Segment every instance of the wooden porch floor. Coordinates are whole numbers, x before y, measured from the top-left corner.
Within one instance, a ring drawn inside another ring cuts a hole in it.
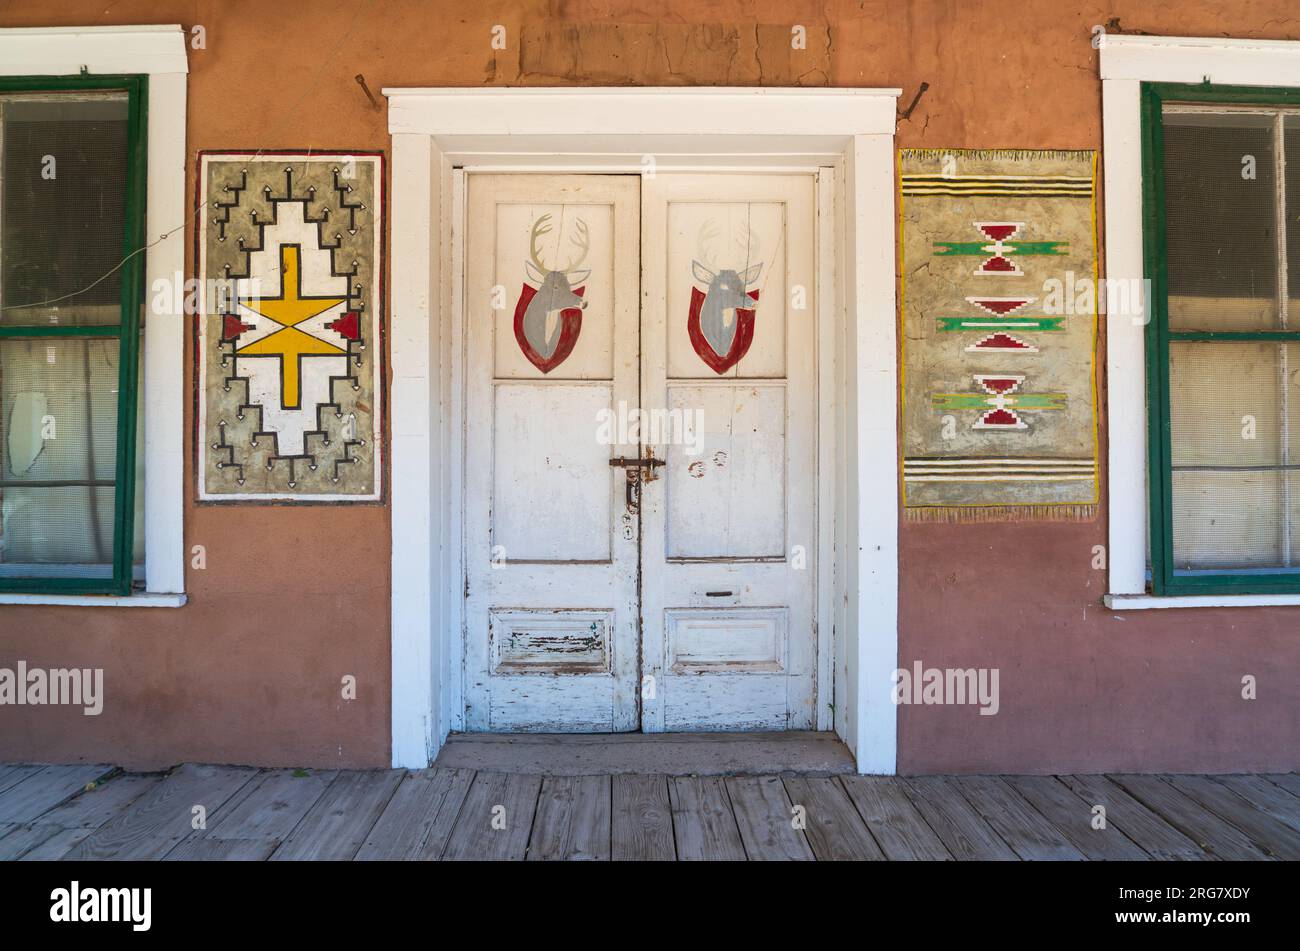
[[[644,775],[548,776],[454,768],[378,771],[266,770],[186,764],[164,774],[128,774],[106,766],[0,765],[0,860],[110,859],[367,860],[371,859],[812,860],[867,859],[1137,860],[1300,859],[1300,774],[1203,776],[1182,775],[867,777],[848,775],[678,776]],[[1092,828],[1096,805],[1105,806],[1106,829]],[[804,828],[793,827],[801,806]]]

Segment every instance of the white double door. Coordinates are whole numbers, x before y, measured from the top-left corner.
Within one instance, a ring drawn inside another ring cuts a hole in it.
[[[815,181],[810,175],[662,174],[652,177],[622,175],[469,174],[465,231],[465,566],[464,693],[466,730],[583,732],[807,729],[816,721],[815,540],[816,324]]]

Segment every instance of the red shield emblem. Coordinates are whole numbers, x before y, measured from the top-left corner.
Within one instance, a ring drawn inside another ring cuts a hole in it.
[[[701,326],[701,310],[707,293],[693,286],[688,318],[688,335],[694,350],[715,373],[721,374],[734,367],[750,348],[753,338],[756,310],[752,308],[735,308],[736,327],[727,354],[718,354],[706,337]],[[747,291],[748,296],[756,302],[759,297],[759,290]]]
[[[549,343],[549,352],[540,352],[530,341],[525,331],[524,318],[530,303],[537,294],[537,289],[525,283],[515,309],[513,321],[514,334],[521,350],[529,361],[543,373],[548,373],[563,362],[571,353],[580,334],[582,310],[577,307],[563,309],[559,313],[558,338]],[[585,287],[573,288],[573,293],[579,296],[584,295]],[[541,343],[543,350],[547,349],[548,343]]]

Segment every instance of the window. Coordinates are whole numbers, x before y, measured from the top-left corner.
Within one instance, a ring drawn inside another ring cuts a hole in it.
[[[141,318],[144,272],[145,128],[146,78],[137,76],[82,76],[74,77],[0,77],[0,591],[127,595],[143,563],[139,399]]]
[[[1146,330],[1151,574],[1155,594],[1287,593],[1300,591],[1300,90],[1147,83],[1142,88],[1145,274],[1151,283],[1151,318]]]

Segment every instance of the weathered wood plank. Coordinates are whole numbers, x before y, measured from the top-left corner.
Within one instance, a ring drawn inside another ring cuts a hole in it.
[[[1300,774],[1294,773],[1289,773],[1285,774],[1264,774],[1264,778],[1285,790],[1293,795],[1300,797]]]
[[[20,861],[56,861],[61,859],[74,847],[92,834],[94,830],[89,828],[70,828],[48,827],[56,829],[54,834],[21,856]]]
[[[814,860],[814,855],[802,830],[795,828],[793,808],[780,777],[729,777],[725,782],[746,854],[750,860],[766,861],[775,860]]]
[[[612,807],[611,858],[616,861],[672,861],[677,858],[673,833],[672,808],[666,777],[622,774],[612,777]]]
[[[380,771],[342,771],[332,781],[293,830],[271,856],[271,861],[312,860],[349,860],[354,857],[392,797],[405,772],[400,770]]]
[[[465,769],[427,769],[407,773],[357,854],[355,860],[437,860],[444,850],[474,776],[474,771]]]
[[[93,790],[87,790],[70,800],[42,814],[37,821],[43,824],[50,824],[66,828],[79,828],[96,829],[117,816],[164,780],[160,775],[119,775],[97,783]]]
[[[1091,806],[1054,776],[1011,776],[1004,778],[1020,795],[1051,822],[1087,859],[1097,861],[1136,861],[1149,860],[1150,856],[1125,835],[1118,826],[1108,822],[1101,828],[1093,828],[1094,817]]]
[[[113,772],[114,767],[102,765],[47,766],[22,782],[0,793],[0,822],[23,823],[31,822],[47,811],[76,796],[89,783],[95,782]]]
[[[1001,838],[1022,859],[1036,861],[1082,860],[1084,855],[1071,844],[1067,837],[1012,788],[998,777],[984,776],[959,776],[949,780]]]
[[[1017,859],[1016,853],[1007,845],[952,784],[943,777],[913,777],[903,782],[915,806],[951,854],[959,860],[988,860],[1013,861]]]
[[[1300,859],[1300,833],[1269,815],[1256,809],[1252,804],[1223,785],[1206,776],[1170,775],[1163,779],[1185,796],[1244,834],[1256,848],[1268,856],[1290,860]],[[1211,845],[1219,837],[1213,828],[1207,828],[1207,834],[1212,836]]]
[[[519,860],[525,857],[541,786],[541,776],[532,775],[477,773],[458,816],[443,856],[444,860]]]
[[[673,777],[668,781],[677,856],[682,861],[745,861],[746,853],[723,779],[719,777]]]
[[[7,825],[0,828],[0,861],[11,861],[18,860],[32,849],[37,847],[63,830],[56,826],[42,825],[31,826],[17,825]]]
[[[1117,775],[1110,777],[1133,796],[1181,831],[1214,857],[1229,860],[1260,860],[1269,857],[1253,845],[1246,836],[1201,805],[1180,792],[1163,779],[1153,775]]]
[[[1215,781],[1222,784],[1257,808],[1293,829],[1300,831],[1300,799],[1258,775],[1228,775],[1213,777]]]
[[[792,806],[804,808],[806,824],[805,833],[814,854],[818,861],[857,860],[881,861],[886,857],[871,835],[866,825],[842,787],[834,778],[826,777],[819,778],[785,777],[784,784]]]
[[[130,859],[142,860],[160,858],[193,832],[194,808],[202,805],[209,825],[220,817],[220,809],[241,788],[256,775],[256,770],[250,769],[187,764],[180,767],[76,846],[64,857],[69,860]]]
[[[264,771],[234,797],[224,810],[220,821],[210,824],[207,832],[194,838],[263,840],[277,845],[288,837],[337,777],[337,771],[314,771],[277,769]]]
[[[47,767],[40,765],[16,765],[7,768],[6,772],[0,773],[0,794],[4,793],[21,783],[38,774]]]
[[[165,861],[266,861],[276,849],[279,843],[272,839],[260,838],[256,839],[201,837],[184,840],[165,857]]]
[[[1098,805],[1104,807],[1106,824],[1115,826],[1153,858],[1162,861],[1198,861],[1212,858],[1195,843],[1158,814],[1133,797],[1108,777],[1096,775],[1062,775],[1059,779],[1091,808]]]
[[[127,775],[117,774],[95,783],[93,789],[86,790],[59,806],[44,813],[34,825],[53,830],[53,835],[21,857],[22,861],[57,861],[108,821],[120,815],[147,792],[162,782],[163,777],[155,775]]]
[[[528,860],[548,861],[565,860],[594,861],[609,861],[611,852],[611,785],[609,776],[588,776],[584,777],[547,777],[543,780],[527,853]]]
[[[914,806],[904,790],[902,780],[892,777],[864,776],[839,776],[840,782],[886,857],[891,860],[914,860],[935,861],[953,860],[951,854]]]

